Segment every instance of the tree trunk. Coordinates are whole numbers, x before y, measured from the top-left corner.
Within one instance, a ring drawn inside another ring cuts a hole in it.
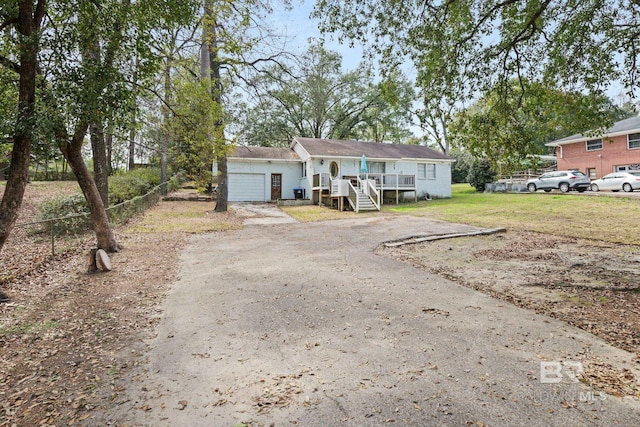
[[[217,212],[226,212],[228,208],[228,196],[227,173],[227,159],[226,154],[217,157],[218,175],[218,186],[216,203],[215,210]]]
[[[160,170],[161,192],[162,196],[167,195],[168,191],[167,185],[168,177],[167,154],[168,146],[169,145],[168,141],[169,137],[166,133],[161,137],[160,148]]]
[[[161,137],[159,150],[160,158],[160,171],[162,187],[161,188],[161,195],[167,195],[167,189],[168,173],[167,156],[169,148],[169,137],[168,126],[165,126],[165,129]],[[171,70],[172,62],[172,58],[169,54],[164,71],[164,90],[165,102],[169,103],[171,98],[172,90]],[[162,109],[163,118],[165,125],[168,125],[170,118],[170,110],[164,105]]]
[[[93,157],[94,180],[104,207],[106,208],[109,206],[108,197],[108,164],[104,131],[101,124],[95,123],[90,124],[91,142]]]
[[[34,8],[34,0],[21,0],[18,5],[19,9],[17,29],[22,42],[20,44],[20,71],[17,117],[9,173],[4,193],[0,205],[0,251],[8,238],[17,218],[23,199],[28,179],[28,171],[33,135],[36,123],[35,116],[35,104],[37,61],[37,54],[39,50],[39,39],[33,36],[38,32],[44,11],[44,3],[39,4]]]
[[[70,142],[63,144],[61,150],[74,173],[87,202],[90,211],[93,228],[96,235],[98,248],[105,250],[107,252],[117,252],[119,249],[111,229],[108,217],[99,192],[91,174],[82,157],[82,143],[88,127],[88,123],[81,123],[78,126]]]
[[[128,164],[128,170],[130,171],[135,169],[135,129],[133,128],[134,124],[131,124],[132,128],[129,131],[129,141]]]
[[[216,212],[226,212],[228,207],[227,199],[229,192],[227,185],[227,156],[226,143],[224,137],[224,124],[221,117],[214,123],[214,131],[212,136],[215,146],[216,160],[218,164],[218,192],[216,200]],[[209,63],[211,68],[211,96],[218,106],[222,104],[222,82],[220,79],[220,62],[214,59],[210,59]],[[210,58],[216,58],[217,56],[217,50],[215,55],[211,53],[211,47],[215,43],[209,43],[210,54]]]
[[[205,2],[205,13],[208,14],[211,22],[207,29],[207,35],[205,38],[208,48],[209,70],[211,82],[211,95],[212,99],[218,106],[222,106],[222,96],[221,63],[219,57],[219,50],[217,36],[217,23],[211,13],[212,7],[211,0]],[[215,212],[226,212],[228,208],[227,168],[226,149],[226,143],[224,137],[224,123],[221,116],[216,120],[213,138],[218,168],[218,188]],[[206,54],[201,57],[206,58]]]
[[[113,173],[113,135],[110,130],[105,134],[105,140],[107,160],[107,173],[110,177]]]
[[[26,135],[22,131],[23,135],[15,135],[10,167],[5,189],[0,206],[0,251],[7,240],[17,218],[19,210],[21,206],[28,179],[28,172],[31,147],[31,135]]]
[[[441,119],[443,130],[443,141],[444,147],[442,147],[443,149],[443,153],[448,156],[450,155],[450,146],[449,137],[447,129],[448,122],[444,115]]]

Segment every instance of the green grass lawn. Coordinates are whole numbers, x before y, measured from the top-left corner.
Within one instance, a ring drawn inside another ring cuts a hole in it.
[[[523,231],[534,231],[572,237],[596,239],[613,242],[640,244],[640,199],[634,198],[604,197],[595,197],[583,195],[563,194],[557,192],[532,194],[478,193],[467,184],[455,184],[452,188],[452,198],[405,204],[399,206],[389,205],[384,206],[384,211],[402,213],[491,228],[503,227],[510,230]]]

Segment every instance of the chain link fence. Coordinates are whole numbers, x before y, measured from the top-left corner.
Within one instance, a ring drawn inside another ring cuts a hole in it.
[[[79,213],[45,220],[16,224],[14,228],[23,228],[27,229],[29,235],[40,234],[48,235],[50,243],[51,256],[55,256],[56,252],[56,238],[68,240],[71,234],[70,230],[84,229],[89,230],[91,226],[90,213]],[[163,192],[168,187],[166,182],[155,187],[145,194],[110,207],[106,209],[108,214],[109,220],[112,225],[122,225],[128,222],[132,218],[143,212],[158,203]]]

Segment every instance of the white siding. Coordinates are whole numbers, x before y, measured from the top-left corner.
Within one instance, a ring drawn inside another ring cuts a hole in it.
[[[425,159],[424,161],[415,162],[413,161],[400,161],[396,163],[394,173],[405,174],[416,174],[416,188],[418,196],[421,197],[426,193],[433,197],[446,198],[451,198],[451,164],[448,162],[436,162]],[[428,164],[435,164],[435,179],[429,179],[433,177],[428,175],[428,170],[433,166],[426,166]],[[405,196],[410,199],[414,197],[413,193],[407,193]],[[425,166],[421,166],[423,163]]]
[[[310,198],[310,192],[309,187],[305,186],[306,180],[302,178],[301,162],[297,161],[259,160],[248,160],[233,158],[228,163],[229,183],[229,201],[241,201],[240,198],[246,199],[244,201],[267,201],[271,200],[271,174],[276,173],[282,174],[282,199],[294,199],[293,188],[305,188],[306,196]],[[231,179],[232,174],[251,175],[261,175],[263,183],[261,187],[262,194],[258,197],[257,189],[249,194],[241,189],[232,188]],[[235,192],[240,190],[240,194]],[[249,196],[254,198],[247,199]]]
[[[282,199],[293,199],[293,188],[305,188],[305,198],[310,198],[313,179],[313,175],[322,172],[329,172],[329,167],[332,161],[337,162],[339,169],[339,176],[355,176],[359,174],[360,166],[360,158],[338,158],[326,157],[310,159],[307,153],[306,169],[307,176],[303,177],[302,168],[304,163],[300,161],[289,161],[261,159],[248,159],[230,158],[228,163],[229,183],[229,201],[268,201],[271,197],[271,173],[282,173]],[[440,162],[426,159],[421,161],[409,160],[387,160],[385,166],[386,174],[399,174],[416,175],[416,185],[418,197],[423,197],[426,192],[433,197],[451,198],[451,164],[447,162]],[[432,166],[427,167],[426,164],[435,165],[435,178],[431,173],[427,178],[426,173],[428,168],[433,172]],[[413,193],[405,193],[406,198],[413,199]],[[418,164],[424,165],[420,174]],[[299,149],[304,154],[305,150]]]
[[[257,201],[266,201],[265,194],[265,174],[237,173],[228,173],[228,200],[234,202]]]

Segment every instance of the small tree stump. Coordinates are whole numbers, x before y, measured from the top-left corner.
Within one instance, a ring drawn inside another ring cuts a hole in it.
[[[112,269],[111,261],[110,261],[109,257],[105,251],[101,249],[98,249],[95,256],[97,263],[98,266],[101,270],[106,271],[111,271]]]
[[[109,257],[105,251],[101,249],[96,248],[92,248],[89,253],[87,273],[95,273],[100,270],[105,271],[112,271],[112,266]]]

